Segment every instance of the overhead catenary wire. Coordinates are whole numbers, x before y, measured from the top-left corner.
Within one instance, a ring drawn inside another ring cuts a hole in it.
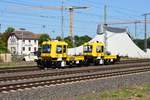
[[[90,5],[91,7],[90,11],[85,12],[79,11],[75,11],[80,17],[75,18],[75,23],[80,23],[83,27],[87,28],[86,27],[85,23],[86,24],[90,23],[91,26],[91,24],[95,26],[98,24],[100,18],[102,19],[103,16],[98,12],[93,13],[92,11],[96,11],[97,10],[101,11],[100,7],[101,8],[102,8],[104,3],[102,1],[98,1],[88,0],[84,1],[80,0],[82,1],[73,1],[77,4],[81,3],[81,5],[85,3]],[[108,4],[109,14],[109,21],[118,20],[123,20],[124,17],[122,18],[119,16],[125,16],[126,15],[125,19],[130,20],[135,20],[135,17],[140,17],[134,11],[134,9],[124,8],[121,6],[116,6]],[[31,9],[36,6],[45,6],[45,3],[41,0],[36,1],[36,0],[25,1],[23,0],[1,0],[0,3],[8,3],[10,5],[20,8],[24,7],[30,9]],[[40,19],[45,19],[50,20],[52,19],[57,20],[61,17],[58,14],[58,12],[54,17],[45,13],[48,10],[37,10],[33,9],[33,12],[32,14],[25,13],[25,11],[22,12],[22,14],[20,13],[21,12],[15,14],[18,16],[19,13],[22,15],[23,16],[28,16],[34,17],[32,18],[29,17],[29,20],[31,20],[35,17],[35,18],[38,17]],[[51,3],[56,1],[54,0],[45,0],[45,2]],[[110,11],[111,11],[110,7],[114,7],[112,8],[113,12],[117,15],[112,15]],[[94,18],[90,20],[92,21],[83,18],[87,17],[88,16],[92,18]],[[66,4],[72,4],[71,1],[67,1],[65,2],[70,2]],[[38,14],[37,14],[38,11],[42,12],[44,13]],[[68,19],[65,14],[65,20],[67,20]],[[55,2],[58,2],[57,4],[59,4],[60,0],[59,0]],[[57,23],[56,27],[61,25]],[[35,22],[31,22],[31,24],[35,24]],[[36,4],[34,4],[34,2],[39,2]],[[5,12],[4,16],[6,15],[7,12]],[[43,25],[43,22],[39,24]],[[67,14],[66,10],[64,13]],[[3,18],[4,20],[5,18],[3,17]],[[81,17],[82,19],[82,20],[80,19]],[[65,25],[67,25],[66,22]],[[39,22],[41,21],[36,21]],[[23,21],[22,24],[24,23]],[[33,16],[31,15],[33,14]],[[14,24],[16,24],[15,22]],[[65,30],[67,30],[66,28]],[[42,4],[39,4],[40,3]],[[24,13],[26,14],[23,14]]]

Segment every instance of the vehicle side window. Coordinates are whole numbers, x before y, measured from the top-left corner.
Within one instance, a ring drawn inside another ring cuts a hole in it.
[[[64,45],[63,49],[63,53],[66,53],[66,49],[68,49],[66,47],[68,46]]]
[[[101,52],[104,52],[104,46],[101,46]]]
[[[51,45],[43,45],[42,48],[42,52],[45,53],[50,53],[51,51]]]
[[[84,46],[84,52],[87,53],[91,53],[92,51],[92,46],[88,45]]]
[[[57,45],[56,52],[57,53],[62,53],[62,45]]]
[[[104,46],[97,46],[96,48],[96,52],[99,53],[105,52],[104,51]]]
[[[96,48],[96,52],[99,53],[101,52],[101,46],[97,46]]]

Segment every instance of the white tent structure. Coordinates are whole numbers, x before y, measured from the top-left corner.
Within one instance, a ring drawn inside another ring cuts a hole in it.
[[[149,47],[146,51],[148,52],[145,53],[148,53],[146,54],[150,56],[150,50]]]
[[[107,35],[107,51],[111,53],[112,54],[118,55],[121,56],[127,56],[131,58],[149,58],[148,54],[146,53],[137,46],[132,40],[126,29],[117,28],[107,27],[105,28]],[[68,54],[71,55],[82,55],[83,53],[83,46],[79,46],[79,47],[68,49]],[[101,30],[97,32],[100,34],[94,37],[96,38],[94,38],[90,41],[88,42],[92,42],[97,41],[104,42],[104,35],[102,31]]]

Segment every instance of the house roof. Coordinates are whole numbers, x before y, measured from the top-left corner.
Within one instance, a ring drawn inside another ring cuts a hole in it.
[[[18,39],[39,39],[41,35],[42,34],[36,34],[32,32],[28,31],[15,31],[11,33],[11,35],[15,35]]]

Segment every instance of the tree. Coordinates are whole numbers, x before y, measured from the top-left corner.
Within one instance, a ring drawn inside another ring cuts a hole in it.
[[[77,36],[77,35],[74,37],[75,41],[75,46],[80,46],[87,42],[91,40],[91,37],[87,36],[89,35],[81,36]],[[71,48],[73,47],[73,43],[72,42],[71,37],[67,36],[69,37],[64,38],[64,41],[68,43],[68,47]]]
[[[91,39],[92,38],[87,35],[83,35],[85,36],[82,36],[78,37],[80,36],[75,36],[75,45],[78,46],[82,45],[87,42],[91,40]]]
[[[0,41],[0,53],[7,52],[7,47],[6,47],[4,42],[1,40]]]
[[[4,33],[10,33],[14,31],[15,29],[12,27],[8,27],[5,31]]]
[[[14,28],[10,27],[8,27],[3,34],[0,34],[0,53],[7,52],[7,41],[9,37],[10,33],[12,33],[14,30]]]
[[[68,43],[68,47],[71,48],[73,47],[73,44],[70,36],[67,37],[66,38],[65,36],[64,41]]]
[[[58,37],[57,35],[56,40],[61,41],[62,39],[59,35]]]
[[[133,40],[136,45],[140,48],[144,50],[144,40],[142,39],[135,39]]]
[[[51,39],[48,34],[42,34],[39,39],[39,43],[41,46],[42,42],[46,41],[51,40]]]
[[[3,34],[2,33],[1,39],[7,49],[7,41],[9,37],[10,33],[12,33],[15,29],[12,27],[8,27]]]

